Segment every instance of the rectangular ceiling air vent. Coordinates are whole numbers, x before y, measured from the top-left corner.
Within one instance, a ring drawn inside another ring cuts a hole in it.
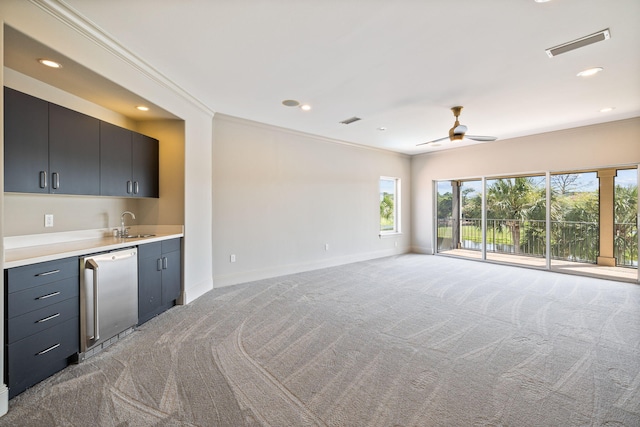
[[[342,121],[339,123],[347,125],[357,121],[361,120],[361,118],[355,116],[350,118],[349,118]]]
[[[550,58],[594,43],[610,39],[610,33],[609,28],[595,33],[560,45],[544,50]]]

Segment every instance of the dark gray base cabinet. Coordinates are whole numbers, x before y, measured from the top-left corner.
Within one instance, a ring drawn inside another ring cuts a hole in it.
[[[6,367],[5,376],[9,389],[9,398],[13,397],[65,367],[71,362],[76,360],[79,349],[79,276],[78,259],[74,257],[5,270],[5,353]]]
[[[138,246],[138,299],[139,303],[138,316],[138,325],[142,324],[175,305],[181,293],[181,238],[167,240]]]

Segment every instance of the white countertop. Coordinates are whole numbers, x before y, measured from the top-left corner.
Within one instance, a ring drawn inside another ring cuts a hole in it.
[[[184,237],[184,226],[170,226],[131,226],[130,235],[143,234],[154,234],[150,237],[136,238],[114,238],[110,229],[92,230],[34,235],[5,237],[4,268],[11,268],[75,256],[80,256],[129,247],[176,238]]]

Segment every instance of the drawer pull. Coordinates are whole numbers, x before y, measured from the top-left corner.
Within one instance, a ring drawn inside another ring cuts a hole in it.
[[[59,295],[61,293],[58,291],[45,295],[41,296],[36,298],[36,300],[42,300],[55,296]]]
[[[36,352],[36,356],[41,355],[42,355],[51,351],[59,347],[60,347],[61,344],[59,343],[37,353]]]
[[[49,271],[47,272],[39,273],[35,275],[36,277],[45,276],[58,273],[61,271],[58,269],[55,270]]]
[[[55,318],[61,315],[59,314],[61,313],[56,313],[56,314],[49,316],[45,318],[41,319],[35,322],[38,323],[42,323]]]

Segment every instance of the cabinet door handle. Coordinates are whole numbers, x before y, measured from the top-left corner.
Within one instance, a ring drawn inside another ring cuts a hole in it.
[[[53,180],[52,186],[54,189],[58,189],[60,185],[60,177],[58,172],[54,172],[52,175],[52,182]]]
[[[127,181],[127,194],[131,194],[132,192],[132,181],[128,180],[130,181]]]
[[[43,323],[50,320],[60,316],[60,313],[56,313],[56,314],[46,317],[35,322],[38,323]]]
[[[157,271],[161,271],[163,268],[162,263],[162,259],[157,259]]]
[[[61,271],[58,269],[50,271],[47,272],[39,273],[35,275],[36,277],[47,276],[53,274],[59,273]]]
[[[61,344],[59,343],[37,353],[36,352],[36,356],[42,355],[51,351],[59,347],[60,347]]]
[[[168,261],[167,257],[163,257],[162,260],[162,267],[163,269],[167,269],[168,267]]]
[[[61,294],[59,293],[61,292],[57,291],[55,292],[35,298],[37,300],[42,300],[59,295]]]
[[[44,188],[43,189],[47,187],[47,171],[40,171],[40,188]]]
[[[134,194],[138,194],[139,190],[139,184],[136,180],[134,183]]]

